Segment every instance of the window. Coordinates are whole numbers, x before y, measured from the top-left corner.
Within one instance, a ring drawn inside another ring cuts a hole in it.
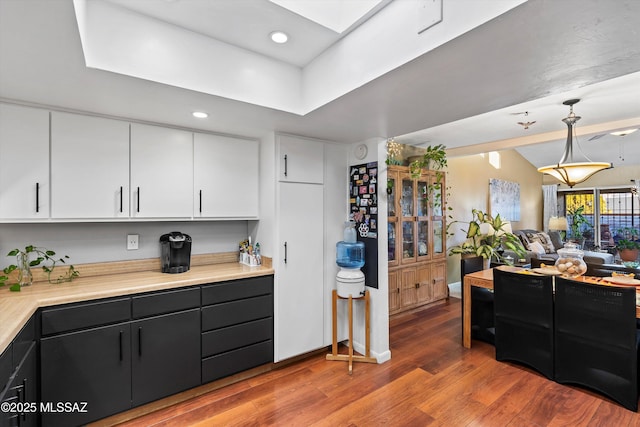
[[[631,237],[632,233],[640,234],[640,200],[637,195],[632,192],[632,188],[623,188],[565,191],[558,195],[559,212],[566,216],[569,224],[569,228],[566,238],[581,241],[585,250],[598,249],[613,251],[616,243],[621,239]]]

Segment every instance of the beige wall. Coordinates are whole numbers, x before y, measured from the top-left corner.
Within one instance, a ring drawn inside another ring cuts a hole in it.
[[[543,209],[542,192],[543,176],[530,163],[514,150],[499,151],[501,159],[500,169],[494,168],[489,162],[488,156],[477,155],[449,158],[448,163],[447,184],[450,194],[447,204],[453,208],[450,213],[456,221],[469,221],[472,217],[471,210],[475,208],[487,212],[489,208],[489,179],[494,178],[520,183],[520,207],[521,219],[517,222],[512,222],[513,230],[527,228],[540,229],[542,225],[542,213]],[[447,281],[451,283],[460,281],[460,255],[448,256]],[[448,248],[465,241],[465,233],[459,229],[466,228],[464,224],[454,224],[448,231],[456,233],[447,240]]]

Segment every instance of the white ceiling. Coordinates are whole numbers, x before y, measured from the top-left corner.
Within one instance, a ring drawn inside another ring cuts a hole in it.
[[[306,10],[291,11],[279,5],[277,1],[261,0],[257,1],[237,0],[167,0],[163,1],[137,0],[106,0],[108,2],[229,44],[300,67],[305,66],[330,46],[349,33],[361,20],[371,16],[391,0],[360,0],[348,2],[360,7],[354,15],[348,14],[349,23],[341,25],[342,31],[335,31],[330,28],[302,15]],[[286,46],[273,43],[268,36],[272,31],[283,30],[291,37]],[[339,6],[344,2],[332,0],[324,0],[330,11],[336,19],[342,16]],[[321,3],[317,1],[296,0],[292,6],[307,6]]]
[[[557,162],[561,155],[566,126],[560,121],[569,111],[561,102],[569,98],[581,98],[574,111],[582,117],[577,129],[592,130],[590,135],[579,136],[581,148],[594,160],[640,164],[640,132],[619,139],[607,135],[595,141],[588,141],[589,136],[640,122],[640,1],[620,0],[615,7],[599,0],[531,0],[346,93],[303,116],[145,80],[85,67],[72,0],[0,0],[0,98],[200,129],[259,138],[274,130],[347,143],[394,136],[403,143],[445,144],[455,154],[486,151],[490,147],[504,148],[549,141],[549,145],[529,145],[518,150],[536,166]],[[361,27],[339,34],[265,0],[110,0],[111,2],[238,47],[302,67],[333,45],[357,34]],[[294,34],[291,45],[273,46],[261,35],[267,30],[282,29]],[[450,19],[449,7],[464,8],[479,0],[445,0],[442,29]],[[211,117],[206,121],[198,121],[189,115],[195,109],[207,110]],[[386,17],[388,6],[383,2],[367,16]],[[377,44],[363,43],[362,50],[375,53]],[[392,39],[394,34],[379,26],[380,35]],[[516,122],[535,121],[526,131]],[[528,117],[511,114],[528,111]],[[422,0],[397,0],[393,3]]]

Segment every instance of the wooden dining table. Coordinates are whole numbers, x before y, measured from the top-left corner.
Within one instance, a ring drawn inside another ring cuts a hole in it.
[[[474,286],[483,288],[493,290],[493,268],[467,274],[464,276],[462,289],[463,297],[463,330],[462,343],[465,348],[471,348],[471,311],[472,307],[471,286]],[[605,285],[609,284],[597,278],[586,276],[580,276],[572,279],[575,280]],[[495,267],[507,271],[519,271],[524,268],[508,266]],[[640,319],[640,306],[636,306],[636,317]],[[636,292],[640,292],[640,288],[636,287]],[[614,283],[609,285],[616,286]]]

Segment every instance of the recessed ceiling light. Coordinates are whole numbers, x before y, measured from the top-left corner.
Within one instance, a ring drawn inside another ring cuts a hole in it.
[[[288,40],[288,35],[285,33],[281,31],[275,31],[270,34],[270,36],[271,40],[276,43],[281,44],[286,43]]]
[[[192,115],[197,118],[207,118],[208,116],[209,115],[205,112],[195,111],[197,112],[193,112]]]
[[[615,132],[611,132],[611,135],[620,136],[625,136],[632,133],[637,131],[639,129],[637,128],[631,128],[633,129],[628,129],[620,131]]]

